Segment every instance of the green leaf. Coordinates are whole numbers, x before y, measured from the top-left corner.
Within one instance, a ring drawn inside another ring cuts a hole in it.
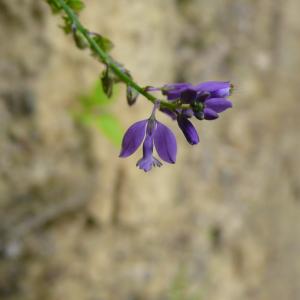
[[[123,133],[123,129],[118,120],[118,118],[109,112],[109,106],[113,101],[117,99],[118,90],[115,86],[114,90],[113,97],[108,99],[104,92],[100,80],[98,80],[88,94],[84,95],[79,98],[80,104],[79,111],[74,111],[74,118],[81,123],[89,126],[93,125],[97,127],[113,144],[119,147],[121,143]]]
[[[79,13],[83,8],[84,10],[85,5],[84,4],[81,0],[66,0],[66,4],[73,10],[77,13]]]
[[[55,14],[59,13],[62,9],[61,5],[55,0],[46,0],[46,1],[49,5],[50,6],[53,13],[54,14]]]
[[[93,123],[94,119],[94,118],[91,114],[87,113],[79,113],[75,111],[74,113],[73,111],[73,116],[75,120],[85,125],[89,126]]]
[[[97,43],[100,48],[106,52],[110,52],[113,48],[114,46],[112,42],[107,38],[97,33],[93,33],[94,37],[93,38],[96,43]]]
[[[123,129],[120,123],[116,117],[111,114],[104,114],[94,120],[96,124],[96,125],[105,136],[115,145],[119,147],[121,144],[122,139],[123,135]]]
[[[59,26],[61,28],[62,28],[65,33],[68,34],[71,32],[72,32],[72,21],[67,17],[69,16],[64,16],[62,17],[64,24]]]

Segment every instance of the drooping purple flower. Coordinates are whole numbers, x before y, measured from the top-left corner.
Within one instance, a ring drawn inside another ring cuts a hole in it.
[[[177,121],[178,125],[182,131],[187,140],[189,144],[194,145],[199,143],[199,137],[197,132],[194,126],[193,125],[184,115],[180,114],[179,116],[178,114]]]
[[[137,166],[147,172],[151,170],[154,165],[159,167],[163,164],[153,156],[153,144],[160,158],[166,162],[171,163],[175,163],[176,159],[177,149],[176,139],[174,135],[170,129],[166,126],[156,120],[155,115],[155,111],[158,107],[156,104],[149,119],[140,121],[133,124],[126,132],[123,138],[122,147],[119,157],[127,157],[134,153],[144,140],[143,147],[143,157],[137,162]]]

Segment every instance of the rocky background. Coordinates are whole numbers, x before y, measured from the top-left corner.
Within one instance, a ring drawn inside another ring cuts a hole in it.
[[[145,174],[134,167],[140,153],[126,160],[117,159],[118,149],[95,128],[84,126],[75,121],[71,113],[80,93],[89,89],[101,71],[101,66],[86,53],[76,50],[71,39],[58,28],[59,19],[51,15],[49,8],[42,0],[0,0],[0,299],[19,300],[239,300],[300,299],[300,116],[299,94],[300,90],[300,2],[296,0],[163,0],[85,0],[87,7],[81,19],[91,29],[109,36],[116,46],[112,54],[127,66],[141,85],[159,85],[175,81],[231,80],[237,86],[233,97],[234,109],[228,111],[216,122],[198,122],[201,144],[193,148],[187,144],[174,123],[160,116],[176,133],[179,145],[178,163]],[[124,130],[133,122],[149,115],[151,106],[141,99],[133,109],[126,108],[123,88],[119,101],[110,108],[117,114]]]

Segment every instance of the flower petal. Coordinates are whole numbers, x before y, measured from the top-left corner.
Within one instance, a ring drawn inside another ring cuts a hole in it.
[[[144,170],[144,172],[147,172],[151,170],[153,166],[154,167],[161,167],[162,165],[162,164],[159,160],[152,156],[147,158],[142,158],[138,161],[136,165],[139,169]]]
[[[194,145],[199,143],[199,137],[197,132],[194,126],[193,125],[186,117],[182,116],[178,116],[177,121],[179,126],[187,140],[189,144]]]
[[[204,118],[207,120],[213,120],[218,118],[219,116],[215,111],[209,108],[204,108]]]
[[[213,91],[221,89],[230,88],[230,82],[228,81],[225,82],[221,81],[206,81],[208,82],[203,82],[197,85],[196,86],[197,90],[204,90],[209,92],[213,92]]]
[[[143,120],[133,124],[133,125],[129,127],[124,136],[122,142],[122,148],[119,157],[123,157],[124,158],[129,156],[135,152],[141,144],[143,140],[145,135],[146,125],[148,120]]]
[[[208,92],[210,92],[212,97],[226,97],[230,95],[231,85],[229,81],[225,82],[219,81],[209,81],[198,84],[195,88],[199,91]]]
[[[225,111],[227,109],[232,107],[232,103],[228,100],[224,98],[211,98],[205,101],[205,105],[206,107],[211,109],[218,113]]]
[[[162,94],[167,96],[167,99],[170,100],[175,100],[180,98],[182,92],[192,86],[190,83],[176,83],[172,84],[166,84],[162,89]]]
[[[163,95],[166,95],[168,100],[175,100],[180,98],[181,92],[177,90],[173,90],[175,91],[169,91],[163,92]]]
[[[152,152],[153,154],[153,136],[151,135],[146,135],[146,137],[143,144],[143,157],[137,162],[136,166],[145,171],[146,172],[150,171],[152,168],[153,167],[158,166],[159,168],[162,164],[160,161],[153,157]]]
[[[197,91],[191,88],[188,88],[184,90],[181,93],[180,98],[183,103],[190,103],[194,102],[195,98],[196,100],[197,95]]]
[[[157,152],[161,159],[169,163],[175,163],[176,159],[177,150],[177,146],[176,139],[172,131],[166,126],[159,122],[157,122],[157,127],[154,134],[154,144]]]

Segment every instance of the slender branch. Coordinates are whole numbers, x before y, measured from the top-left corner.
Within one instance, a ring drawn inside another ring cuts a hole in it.
[[[113,71],[115,75],[125,83],[130,86],[136,90],[146,98],[154,104],[158,99],[151,94],[146,91],[134,81],[125,73],[123,71],[103,49],[99,46],[91,36],[89,31],[85,28],[83,26],[80,22],[77,16],[71,8],[66,4],[64,0],[56,0],[61,6],[69,18],[76,27],[76,28],[85,38],[89,45],[90,49],[92,49],[99,58]],[[160,108],[167,108],[173,110],[180,108],[189,108],[184,105],[180,105],[161,100],[160,101]]]

